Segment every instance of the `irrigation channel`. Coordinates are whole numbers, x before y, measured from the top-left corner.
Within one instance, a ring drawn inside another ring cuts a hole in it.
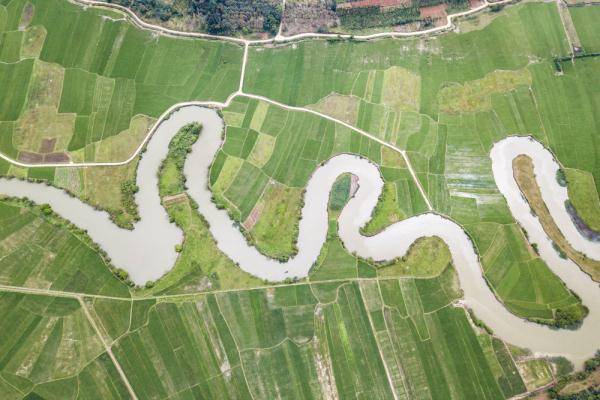
[[[138,284],[159,278],[172,267],[176,259],[175,245],[183,242],[182,232],[170,221],[159,199],[157,170],[167,154],[169,142],[182,126],[194,122],[202,123],[203,130],[187,159],[184,168],[190,195],[198,204],[198,210],[210,224],[210,230],[222,251],[248,273],[270,281],[281,281],[287,278],[307,276],[325,241],[328,226],[327,207],[331,186],[341,173],[352,173],[358,177],[360,187],[339,216],[339,235],[348,250],[366,258],[387,260],[404,255],[412,243],[420,237],[437,235],[449,246],[464,294],[464,303],[500,337],[510,343],[527,348],[538,354],[565,356],[578,366],[595,352],[600,344],[598,333],[600,326],[600,287],[572,262],[560,258],[521,194],[512,174],[512,161],[518,154],[526,154],[533,159],[537,178],[545,201],[559,227],[575,248],[596,259],[600,258],[600,245],[582,238],[572,223],[564,207],[568,192],[554,180],[558,165],[550,152],[532,138],[522,137],[509,137],[495,144],[490,153],[496,185],[505,197],[513,215],[528,233],[530,242],[538,244],[540,255],[569,288],[579,295],[591,312],[577,330],[557,330],[526,321],[510,313],[498,300],[485,282],[479,260],[472,243],[461,227],[449,219],[433,213],[422,214],[396,223],[373,237],[361,236],[359,228],[369,220],[383,187],[383,183],[378,167],[367,160],[348,154],[335,156],[316,169],[307,185],[299,229],[298,254],[285,263],[267,258],[249,244],[225,211],[218,209],[212,201],[208,183],[208,171],[216,153],[222,144],[223,121],[214,110],[197,106],[183,106],[161,123],[151,139],[138,167],[137,183],[140,189],[136,196],[141,218],[132,232],[119,228],[111,222],[106,212],[96,210],[58,189],[43,184],[16,180],[0,179],[0,193],[11,196],[26,197],[37,203],[48,203],[59,214],[83,229],[108,253],[115,265],[128,271],[133,281]]]

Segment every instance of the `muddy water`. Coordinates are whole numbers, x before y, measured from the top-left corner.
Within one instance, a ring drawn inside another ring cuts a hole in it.
[[[584,304],[590,308],[590,313],[578,331],[554,330],[525,321],[508,312],[491,291],[483,278],[480,265],[471,242],[460,226],[450,220],[435,214],[423,214],[394,224],[376,236],[366,237],[359,234],[359,228],[367,222],[381,192],[383,184],[378,168],[368,161],[352,155],[337,155],[315,171],[307,186],[299,229],[298,254],[284,264],[267,258],[250,246],[224,210],[220,210],[210,201],[211,195],[207,185],[209,167],[222,142],[223,122],[215,111],[193,106],[188,106],[176,112],[157,130],[139,167],[138,176],[140,213],[143,218],[132,233],[112,225],[105,213],[96,211],[56,189],[44,185],[0,179],[0,192],[15,196],[26,196],[37,202],[50,203],[57,212],[88,231],[91,237],[105,249],[117,265],[129,271],[135,282],[141,284],[150,279],[155,279],[171,268],[175,258],[174,245],[181,242],[181,232],[168,222],[166,214],[159,205],[156,172],[167,151],[167,144],[180,127],[194,121],[202,122],[204,129],[187,160],[184,169],[190,194],[198,203],[199,211],[207,220],[220,249],[245,271],[269,281],[280,281],[290,277],[305,277],[317,258],[326,237],[327,227],[327,206],[329,191],[335,180],[342,173],[352,173],[359,178],[359,189],[341,213],[339,221],[339,234],[346,247],[364,257],[385,260],[404,255],[411,243],[419,237],[437,235],[447,243],[451,251],[465,297],[464,302],[503,339],[538,353],[566,356],[579,365],[600,346],[600,288],[573,263],[559,258],[536,218],[532,216],[512,177],[512,159],[519,154],[526,154],[533,158],[542,193],[559,226],[575,247],[596,258],[595,246],[588,246],[564,215],[563,194],[554,178],[551,154],[540,145],[525,138],[508,138],[496,144],[491,152],[494,176],[515,217],[529,233],[531,241],[538,243],[541,256],[561,279],[582,298]]]

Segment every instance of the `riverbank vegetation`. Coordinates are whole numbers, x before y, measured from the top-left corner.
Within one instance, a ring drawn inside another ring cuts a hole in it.
[[[555,384],[547,390],[547,394],[551,399],[564,400],[584,400],[597,398],[600,394],[600,350],[598,350],[592,358],[586,360],[583,371],[567,374],[560,374]]]
[[[570,203],[574,208],[577,214],[586,224],[590,229],[596,232],[600,232],[600,201],[598,197],[597,187],[595,183],[594,178],[590,173],[575,169],[567,169],[565,172]]]
[[[129,297],[127,273],[112,266],[108,257],[91,239],[86,233],[54,213],[48,205],[36,205],[26,200],[0,197],[0,281],[6,285],[71,292],[81,291],[92,294],[99,294],[117,297]]]
[[[502,399],[549,384],[549,363],[518,352],[486,332],[458,305],[462,294],[446,245],[435,237],[417,240],[406,257],[386,266],[350,255],[337,236],[337,215],[353,191],[352,178],[343,175],[332,190],[328,239],[306,282],[269,285],[245,273],[220,252],[194,202],[187,196],[181,166],[200,129],[191,125],[176,136],[160,172],[159,185],[163,206],[186,236],[175,267],[161,279],[136,292],[132,302],[128,287],[109,272],[108,261],[86,236],[55,216],[49,208],[8,199],[0,199],[0,276],[1,284],[81,293],[82,301],[27,294],[1,294],[0,398],[69,397],[77,387],[80,397],[126,398],[126,390],[81,307],[87,307],[139,398],[204,397],[274,398],[283,393],[295,398],[363,396]],[[522,317],[569,326],[584,318],[581,303],[544,264],[515,221],[494,182],[488,153],[493,143],[511,134],[529,134],[550,148],[568,171],[577,169],[588,175],[585,191],[569,184],[573,203],[594,197],[600,172],[596,164],[596,85],[600,62],[590,58],[564,64],[562,76],[555,75],[552,58],[570,52],[554,3],[511,6],[488,23],[468,33],[406,40],[388,39],[369,42],[315,40],[275,46],[251,46],[244,90],[294,105],[321,105],[323,113],[340,113],[353,124],[405,151],[435,211],[458,221],[472,237],[490,287],[509,310]],[[116,13],[83,8],[59,0],[14,0],[0,4],[0,89],[9,94],[0,102],[0,151],[18,160],[118,161],[128,157],[163,110],[182,100],[223,100],[238,88],[242,50],[234,44],[160,36],[133,28]],[[318,165],[337,153],[355,153],[380,166],[387,189],[367,230],[374,233],[395,221],[428,209],[400,154],[339,124],[306,113],[291,111],[248,98],[236,98],[223,112],[227,127],[225,142],[210,171],[210,183],[216,198],[263,253],[282,258],[293,255],[303,188]],[[134,221],[135,167],[71,169],[61,168],[21,169],[0,160],[1,174],[43,180],[67,188],[82,198],[94,195],[99,206],[128,212],[121,224]],[[595,46],[594,32],[582,33],[589,22],[573,17],[586,48]],[[85,296],[99,294],[125,299],[93,298]]]
[[[224,42],[185,39],[161,35],[137,28],[111,11],[84,8],[63,0],[13,0],[0,4],[0,92],[7,93],[0,108],[0,152],[24,163],[115,162],[127,160],[139,146],[158,117],[174,103],[198,98],[221,101],[237,89],[241,66],[242,50],[240,46]],[[4,161],[0,162],[0,174],[49,182],[96,206],[107,210],[119,225],[131,228],[138,217],[135,205],[131,200],[131,181],[135,180],[136,160],[121,167],[79,169],[53,168],[19,168]],[[179,62],[171,63],[175,55]]]
[[[535,179],[535,175],[532,161],[529,157],[521,155],[513,160],[513,174],[518,185],[521,191],[525,197],[533,212],[538,218],[545,232],[553,242],[557,250],[562,257],[568,257],[595,280],[600,282],[600,261],[588,258],[586,255],[574,249],[562,233],[552,217],[546,205],[543,200],[540,189]]]

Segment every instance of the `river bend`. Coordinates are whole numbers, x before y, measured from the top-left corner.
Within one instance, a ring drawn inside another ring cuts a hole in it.
[[[184,166],[189,195],[198,203],[199,211],[206,219],[219,248],[245,271],[257,277],[271,281],[306,277],[321,250],[327,234],[327,208],[330,190],[339,174],[352,173],[358,177],[360,187],[339,216],[339,236],[348,250],[366,258],[387,260],[404,255],[412,243],[420,237],[437,235],[449,245],[464,295],[464,303],[502,339],[540,354],[565,356],[579,366],[600,347],[600,287],[572,262],[560,258],[521,194],[512,174],[512,160],[521,153],[533,158],[536,176],[545,202],[562,232],[575,248],[596,259],[600,259],[600,244],[591,242],[582,237],[572,223],[565,209],[566,189],[559,186],[554,177],[558,166],[551,153],[535,140],[523,137],[509,137],[495,144],[490,153],[496,185],[505,198],[514,217],[528,231],[530,241],[538,244],[540,255],[552,270],[579,296],[591,312],[578,330],[557,330],[526,321],[510,313],[498,300],[485,281],[477,255],[469,238],[460,226],[449,219],[433,213],[423,214],[395,223],[377,235],[368,237],[360,234],[360,229],[369,219],[384,185],[377,166],[365,159],[346,154],[335,156],[315,170],[307,185],[299,228],[298,254],[285,263],[267,258],[250,245],[225,211],[217,208],[211,200],[211,193],[208,187],[208,169],[222,143],[223,122],[216,111],[198,106],[185,106],[176,111],[157,128],[138,166],[137,183],[140,189],[136,196],[141,218],[132,231],[119,228],[111,222],[106,212],[96,210],[58,189],[43,184],[0,178],[0,193],[11,196],[26,197],[37,203],[48,203],[59,214],[84,230],[107,252],[116,266],[125,269],[136,284],[157,279],[171,269],[176,259],[175,245],[182,242],[183,234],[168,218],[159,198],[157,171],[168,150],[168,144],[181,127],[192,122],[202,123],[203,129]]]

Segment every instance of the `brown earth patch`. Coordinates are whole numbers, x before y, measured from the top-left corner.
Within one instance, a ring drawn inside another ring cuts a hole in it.
[[[349,196],[353,198],[359,188],[359,180],[357,175],[351,174],[351,179],[350,183]]]
[[[438,5],[428,7],[424,7],[420,8],[420,14],[421,18],[425,18],[429,17],[435,20],[436,19],[446,18],[447,14],[446,12],[447,4],[443,3]]]
[[[334,0],[297,0],[287,2],[283,13],[282,22],[282,32],[287,35],[291,35],[308,32],[324,32],[339,25],[339,21],[337,15],[333,9],[335,2]]]
[[[44,138],[41,143],[39,151],[41,153],[50,153],[53,151],[56,144],[57,140],[56,138]]]
[[[250,231],[258,221],[260,217],[262,211],[264,207],[264,204],[259,202],[253,209],[246,219],[243,223],[244,228],[248,231]]]
[[[22,13],[21,18],[18,29],[23,32],[29,25],[33,17],[35,9],[34,8],[33,4],[32,4],[28,2],[25,5]]]
[[[63,152],[59,152],[55,153],[51,153],[44,156],[44,162],[61,163],[66,163],[70,162],[70,158],[68,154]]]
[[[25,151],[21,151],[18,156],[18,160],[22,162],[31,163],[41,163],[44,159],[43,155],[36,153]]]
[[[165,196],[162,199],[163,205],[167,206],[172,204],[184,202],[187,200],[187,195],[184,193],[180,193],[175,195]]]

